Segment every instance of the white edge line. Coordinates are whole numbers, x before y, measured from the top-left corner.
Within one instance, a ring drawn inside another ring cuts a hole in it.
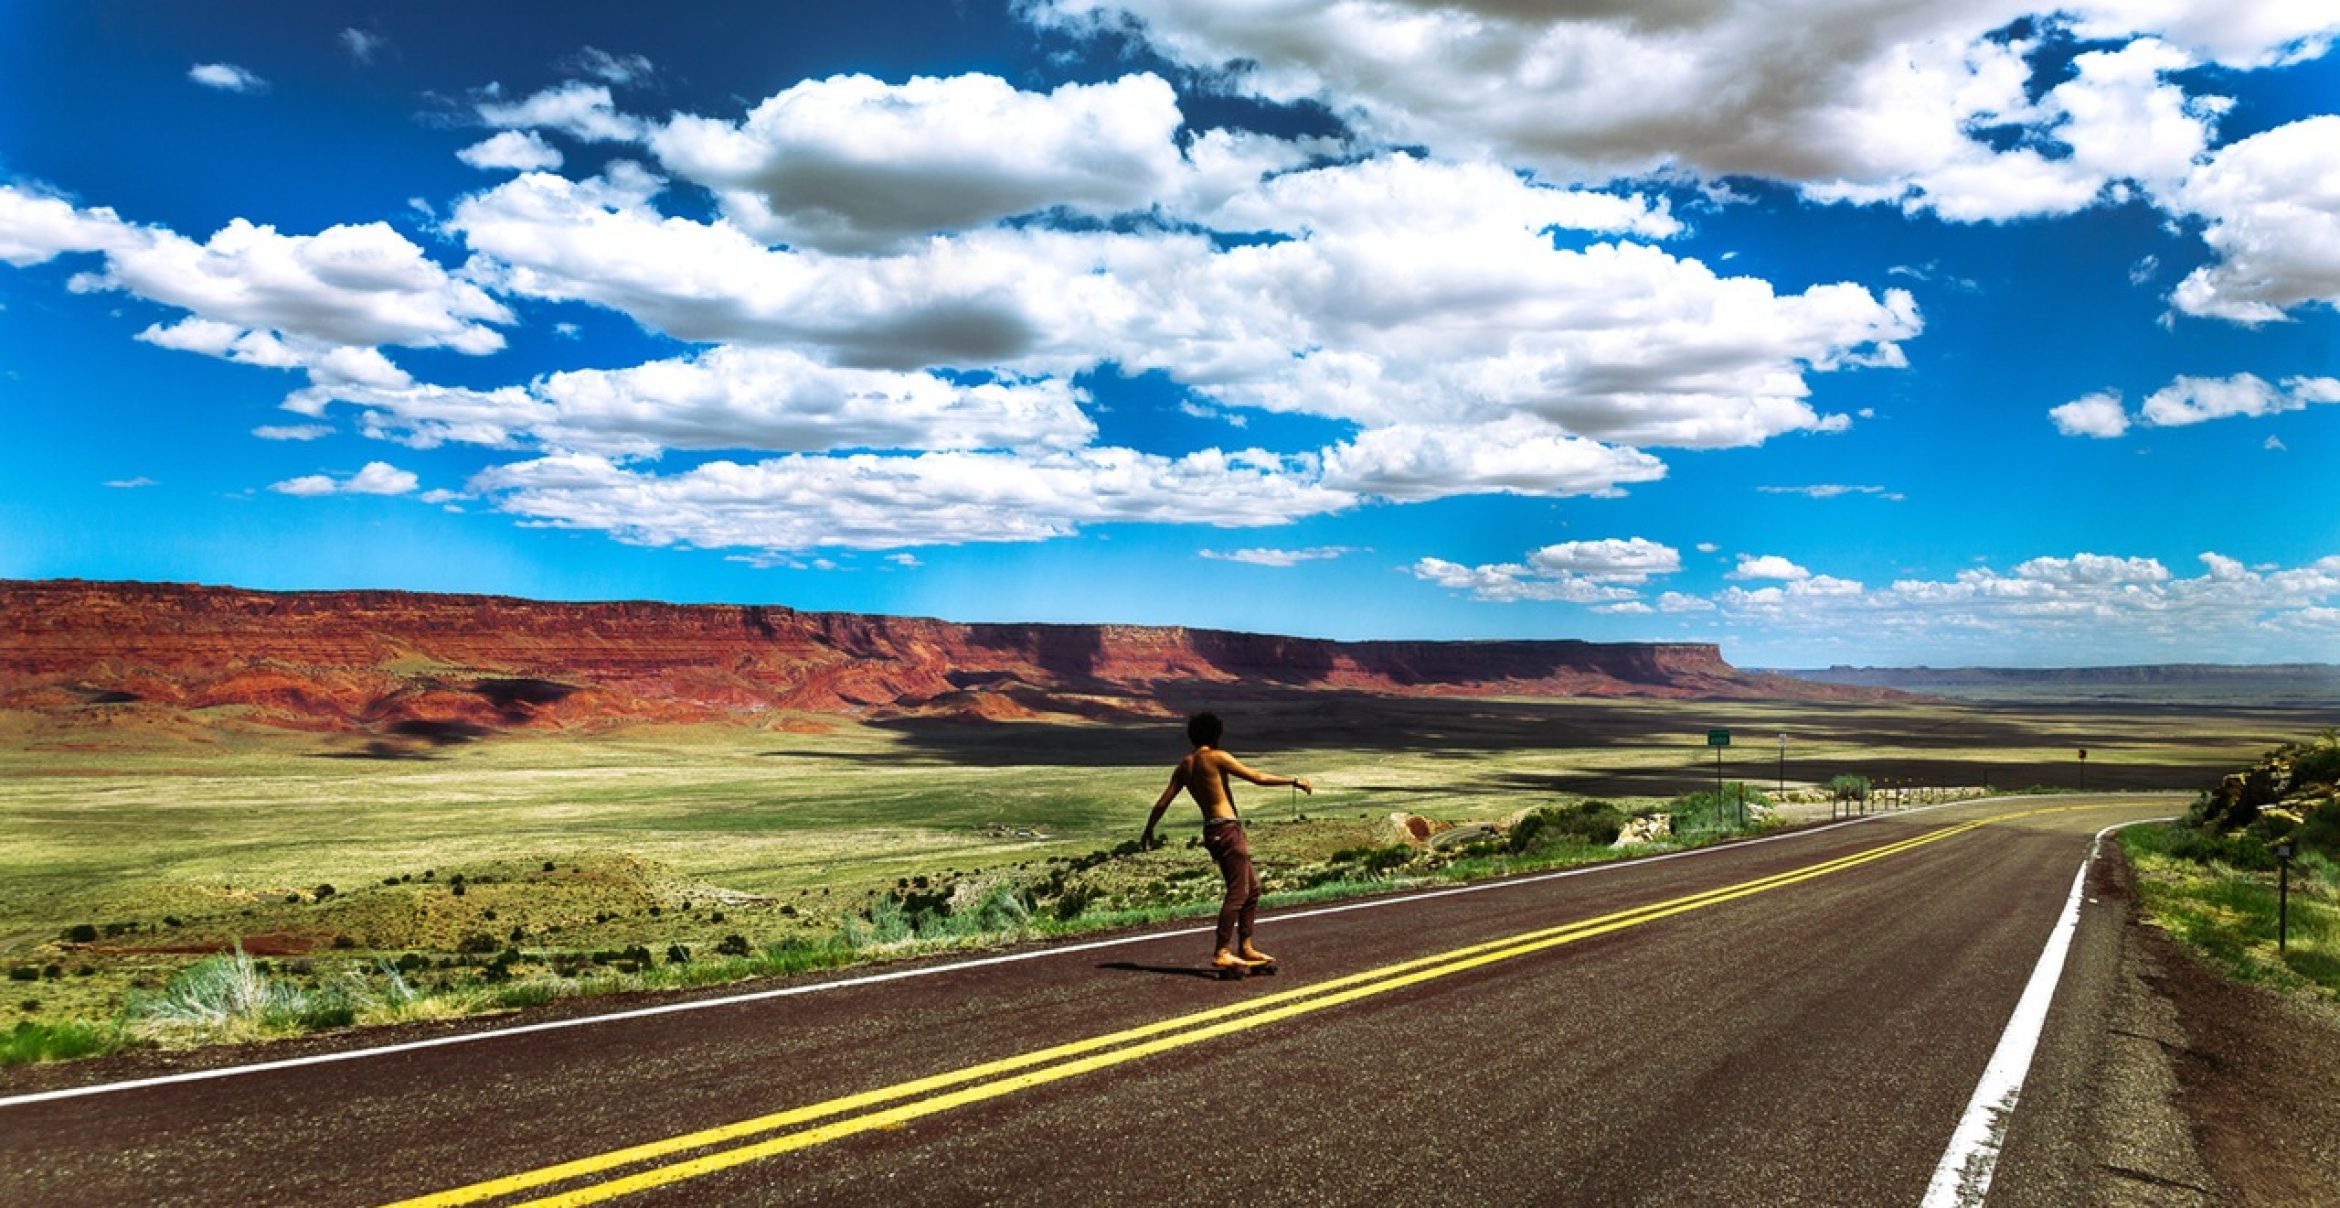
[[[2011,1118],[2016,1106],[2077,928],[2087,878],[2106,836],[2125,827],[2173,819],[2157,818],[2120,823],[2097,832],[2075,877],[2068,898],[1976,1088],[1929,1183],[1921,1208],[1976,1208],[1985,1201]]]
[[[0,1109],[64,1099],[327,1064],[598,1024],[706,1009],[882,983],[1209,933],[1214,928],[1203,926],[1043,948],[963,961],[777,988],[347,1050],[1,1097]],[[1868,815],[1766,837],[1717,844],[1706,847],[1428,891],[1392,894],[1348,904],[1270,915],[1261,921],[1279,923],[1622,870],[1816,835],[1866,822],[2007,799],[1985,797]]]

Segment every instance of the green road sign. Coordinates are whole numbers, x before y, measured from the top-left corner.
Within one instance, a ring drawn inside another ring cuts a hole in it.
[[[1711,747],[1726,747],[1730,745],[1730,732],[1726,729],[1714,729],[1707,732],[1707,745]]]

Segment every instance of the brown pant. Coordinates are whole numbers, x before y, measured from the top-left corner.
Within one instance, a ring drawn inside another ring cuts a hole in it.
[[[1238,820],[1211,819],[1204,824],[1203,845],[1216,862],[1226,885],[1225,895],[1217,923],[1216,940],[1218,949],[1229,950],[1236,937],[1247,943],[1253,934],[1255,914],[1261,891],[1260,883],[1252,864],[1245,829]]]

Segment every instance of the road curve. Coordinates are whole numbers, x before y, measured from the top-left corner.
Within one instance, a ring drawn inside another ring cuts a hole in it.
[[[1578,874],[1262,922],[1261,942],[1286,962],[1283,976],[1227,984],[1196,976],[1207,940],[1166,935],[923,976],[310,1066],[0,1106],[0,1203],[779,1203],[1043,1201],[1145,1204],[1202,1196],[1276,1203],[1919,1203],[2102,827],[2170,812],[2168,800],[2046,798],[1969,804]],[[2073,1136],[2068,1075],[2015,1111],[1993,1199],[2075,1203]],[[2033,1067],[2052,1072],[2086,1063],[2084,1009],[2120,905],[2091,900]]]

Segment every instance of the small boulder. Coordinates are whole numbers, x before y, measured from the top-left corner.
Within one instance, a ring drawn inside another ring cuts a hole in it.
[[[1398,810],[1389,816],[1389,825],[1395,841],[1417,846],[1427,843],[1434,834],[1450,829],[1451,824]]]
[[[1624,847],[1653,842],[1671,837],[1672,818],[1669,814],[1654,814],[1630,819],[1621,831],[1614,847]]]

